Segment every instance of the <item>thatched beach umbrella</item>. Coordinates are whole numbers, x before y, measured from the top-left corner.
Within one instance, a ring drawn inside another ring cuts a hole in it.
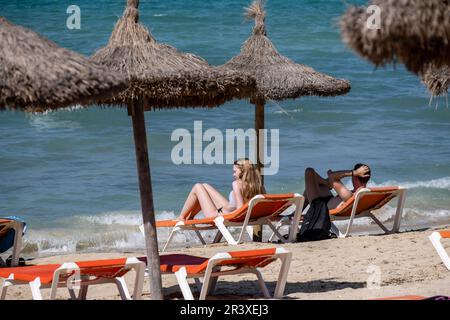
[[[264,129],[264,106],[267,100],[277,100],[294,99],[303,96],[333,96],[345,94],[350,91],[350,84],[347,80],[337,79],[317,71],[307,66],[296,63],[280,54],[266,34],[264,0],[255,0],[246,10],[246,18],[255,19],[255,26],[252,34],[242,46],[240,54],[234,57],[222,66],[241,72],[250,74],[256,79],[257,87],[250,101],[255,105],[255,129],[257,133],[257,151],[259,166],[263,161],[260,148],[259,129]],[[260,229],[254,231],[261,233]],[[256,239],[261,237],[255,235]]]
[[[404,63],[407,69],[417,74],[423,74],[428,69],[430,64],[434,64],[437,68],[450,64],[450,4],[448,0],[371,0],[367,6],[351,6],[341,18],[340,22],[342,38],[347,45],[363,57],[369,60],[377,66],[382,66],[389,63],[398,61]],[[370,4],[378,6],[380,15],[379,28],[373,24],[374,11],[367,9]]]
[[[432,65],[425,72],[421,77],[422,81],[433,96],[437,96],[444,95],[448,92],[448,88],[450,87],[450,67],[446,66],[439,68],[437,68]]]
[[[11,109],[17,109],[27,111],[42,111],[56,109],[79,103],[87,104],[94,99],[106,98],[115,92],[124,88],[125,79],[120,75],[108,71],[103,67],[90,61],[79,54],[60,47],[51,41],[28,29],[11,23],[4,18],[0,16],[0,110]]]
[[[4,18],[0,16],[0,111],[11,110],[18,110],[28,112],[40,112],[62,108],[79,103],[87,104],[95,99],[107,97],[124,88],[125,80],[122,76],[108,71],[103,67],[91,62],[79,54],[60,47],[51,41],[28,29],[11,23]],[[18,265],[18,259],[12,262],[12,266]]]
[[[127,76],[129,81],[127,89],[112,99],[102,101],[101,103],[127,106],[129,115],[132,116],[141,201],[150,278],[150,288],[153,299],[162,299],[160,268],[151,179],[150,166],[148,157],[144,111],[159,108],[188,107],[198,106],[209,107],[216,106],[234,98],[241,98],[248,97],[254,88],[254,81],[251,77],[227,70],[220,70],[212,68],[206,61],[192,54],[183,53],[171,46],[159,43],[154,39],[145,26],[139,23],[138,0],[129,0],[122,18],[117,23],[106,47],[99,49],[91,59]]]
[[[254,80],[247,75],[241,75],[230,70],[213,68],[204,59],[189,53],[184,53],[169,45],[157,42],[152,36],[146,27],[139,22],[138,0],[129,0],[122,18],[118,21],[111,35],[108,45],[100,49],[92,56],[92,60],[127,75],[129,82],[129,87],[119,95],[102,103],[122,105],[127,105],[141,99],[144,104],[144,111],[159,108],[188,107],[213,107],[235,98],[245,98],[249,96],[254,87]]]

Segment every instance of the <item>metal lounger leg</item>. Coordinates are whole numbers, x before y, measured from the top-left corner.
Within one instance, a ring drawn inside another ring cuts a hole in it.
[[[209,262],[206,270],[203,277],[203,285],[200,294],[199,300],[205,300],[207,295],[210,291],[211,285],[213,281],[214,283],[214,277],[211,276],[214,269],[215,270],[220,270],[220,267],[215,267],[210,264],[212,262]]]
[[[288,242],[294,242],[296,239],[297,234],[299,230],[298,229],[300,222],[301,217],[302,215],[302,211],[304,203],[304,197],[299,195],[297,195],[295,201],[295,207],[296,207],[294,215],[290,226]]]
[[[7,280],[2,278],[1,280],[0,278],[0,300],[5,300],[7,292],[7,291],[9,284]]]
[[[119,293],[123,301],[124,300],[130,300],[132,299],[130,295],[129,291],[124,278],[122,277],[117,277],[115,280]]]
[[[361,194],[357,194],[355,202],[353,206],[352,210],[348,224],[346,232],[344,233],[342,237],[345,238],[350,234],[350,232],[354,219],[356,215],[356,211],[359,203],[360,195]]]
[[[235,240],[227,228],[224,224],[224,219],[221,215],[214,220],[214,221],[217,227],[221,233],[222,235],[228,243],[228,244],[233,245],[237,245],[239,242]],[[242,230],[241,233],[242,234],[244,230]]]
[[[68,288],[69,296],[70,294],[70,299],[75,300],[81,300],[80,295],[81,293],[79,292],[78,296],[73,288]]]
[[[354,220],[354,215],[352,214],[349,220],[346,231],[343,235],[343,238],[346,238],[350,233],[351,228]]]
[[[211,295],[213,295],[215,291],[215,290],[218,280],[219,277],[217,276],[213,277],[211,277],[208,293],[206,294]]]
[[[245,229],[250,239],[253,239],[253,228],[254,230],[253,226],[246,226]],[[243,238],[243,235],[242,236]]]
[[[19,255],[21,251],[22,244],[23,230],[23,223],[21,222],[15,222],[14,225],[15,234],[14,241],[12,256],[11,266],[13,267],[18,266],[19,262]]]
[[[177,279],[177,280],[185,300],[194,300],[194,298],[188,282],[187,279],[187,274],[186,269],[183,267],[174,273]]]
[[[279,220],[275,226],[274,226],[277,231],[279,232],[280,228],[283,226],[283,222],[281,219],[280,222]],[[274,240],[272,239],[276,236],[275,232],[272,232],[272,233],[268,240],[270,242]]]
[[[396,215],[395,215],[393,227],[391,232],[395,233],[399,231],[401,221],[403,212],[404,205],[406,197],[406,189],[402,189],[400,193],[399,198],[397,204]]]
[[[263,278],[262,274],[261,273],[258,269],[255,269],[254,273],[257,277],[259,286],[261,290],[263,293],[264,297],[268,298],[272,297],[271,296]]]
[[[381,221],[377,218],[371,213],[368,214],[368,215],[382,230],[386,233],[391,233],[391,231],[386,228]]]
[[[279,299],[283,296],[288,275],[292,257],[292,252],[288,252],[283,254],[280,258],[282,262],[278,279],[274,294],[274,299]]]
[[[176,232],[180,231],[180,228],[178,227],[174,227],[171,231],[165,245],[164,246],[162,250],[162,252],[165,252],[167,248],[171,242]]]
[[[287,243],[288,242],[279,232],[272,224],[269,220],[267,224],[269,227],[273,232],[283,243]]]
[[[134,285],[133,295],[132,299],[135,300],[141,300],[142,298],[142,294],[146,268],[145,265],[140,265],[139,267],[135,267],[136,277]]]
[[[71,299],[74,300],[84,300],[86,299],[87,291],[87,287],[86,285],[84,289],[82,285],[81,287],[82,280],[80,279],[84,278],[89,279],[89,277],[84,276],[80,276],[77,272],[70,277],[66,280],[66,286],[68,290]],[[78,294],[76,293],[75,288],[78,288]],[[54,299],[55,297],[51,298]],[[78,281],[79,285],[77,283]],[[52,287],[53,289],[53,284]],[[56,290],[55,293],[56,295]]]
[[[202,245],[206,245],[206,243],[199,230],[194,230],[196,234],[200,241],[201,241]]]
[[[340,238],[343,238],[343,235],[339,229],[335,224],[334,222],[331,222],[331,231],[335,234]]]
[[[40,290],[41,284],[40,279],[39,277],[34,280],[30,282],[29,283],[30,288],[31,290],[32,296],[34,300],[43,300],[43,298]]]
[[[214,243],[219,243],[221,240],[223,236],[222,235],[220,231],[218,231],[215,236],[213,242]]]
[[[79,301],[80,300],[86,300],[87,296],[88,289],[88,285],[81,285],[80,288],[78,296]]]
[[[201,278],[194,278],[194,281],[198,291],[201,292],[202,288],[202,283]]]
[[[442,237],[439,232],[435,231],[429,237],[429,238],[437,252],[442,261],[447,268],[449,271],[450,269],[450,258],[441,242]]]

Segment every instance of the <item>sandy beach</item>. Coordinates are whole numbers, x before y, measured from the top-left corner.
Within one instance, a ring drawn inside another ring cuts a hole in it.
[[[39,298],[39,285],[72,285],[79,276],[83,285],[110,281],[109,285],[91,285],[86,298],[93,300],[117,300],[124,296],[122,275],[132,293],[134,273],[122,268],[124,260],[99,264],[96,260],[143,256],[156,265],[144,282],[143,300],[184,299],[174,273],[160,276],[159,254],[185,254],[211,258],[215,253],[281,247],[293,254],[288,275],[285,262],[281,268],[287,277],[283,300],[365,300],[403,296],[450,296],[450,274],[428,238],[433,231],[450,229],[450,110],[447,103],[450,84],[450,7],[447,1],[397,1],[367,0],[367,5],[335,1],[279,0],[199,1],[80,0],[76,2],[23,0],[2,2],[0,27],[0,182],[0,266],[17,265],[21,256],[31,268],[2,268],[0,298],[23,300]],[[238,265],[251,274],[220,277],[215,293],[207,299],[238,300],[265,299],[268,295],[254,267],[270,263],[260,269],[271,293],[275,292],[281,263],[266,257],[276,251],[265,250],[262,261],[250,253]],[[229,238],[233,227],[271,226],[262,232],[248,229],[251,237],[266,238],[272,231],[283,239],[271,224],[291,216],[291,230],[296,232],[304,204],[311,206],[301,223],[311,234],[300,233],[301,239],[330,235],[329,218],[339,227],[348,225],[349,238],[302,243],[248,242],[235,246],[224,243],[200,245],[198,240],[213,238],[217,229],[229,243],[240,243]],[[184,279],[182,264],[177,256],[172,261],[186,297],[191,298]],[[223,265],[237,267],[229,256],[220,256],[221,266],[208,264],[205,279]],[[370,233],[391,224],[400,233],[383,235]],[[139,281],[142,285],[143,263],[133,260]],[[71,299],[67,288],[60,288],[56,299]],[[158,253],[168,238],[174,246],[166,253]],[[189,276],[201,274],[201,268],[186,269]],[[43,289],[43,298],[50,298],[50,289]],[[450,253],[450,241],[446,239],[443,246]],[[191,280],[195,298],[200,294]],[[170,231],[196,230],[196,234]],[[78,297],[85,298],[84,286]],[[84,266],[78,262],[95,260]],[[29,285],[11,286],[21,281]]]
[[[283,244],[284,248],[293,252],[293,257],[284,299],[368,299],[404,295],[421,295],[425,296],[444,295],[450,296],[450,273],[443,265],[427,237],[432,231],[448,228],[448,226],[437,228],[412,231],[389,235],[374,235],[356,236],[343,239],[333,239],[316,242]],[[222,278],[218,284],[215,296],[208,297],[208,299],[259,299],[263,298],[252,275],[238,275]],[[88,253],[52,256],[28,261],[28,264],[40,264],[131,256],[142,256],[143,252]],[[210,256],[218,252],[271,247],[275,245],[268,243],[247,243],[235,247],[219,244],[179,249],[175,251],[200,256]],[[89,287],[88,299],[120,299],[116,287],[110,284]],[[171,275],[163,275],[163,291],[166,299],[182,299],[175,277]],[[7,299],[31,299],[31,294],[27,285],[9,288]],[[263,269],[263,274],[270,290],[274,289],[279,266],[278,262]],[[376,278],[378,269],[381,282],[379,287],[368,284],[368,280]],[[144,286],[143,299],[150,299],[148,281],[147,277]],[[64,299],[69,297],[65,289],[59,289],[58,299]],[[130,273],[126,278],[130,288],[132,288]],[[50,290],[44,290],[44,299],[48,296]],[[445,248],[450,249],[450,243],[444,243]],[[199,295],[194,289],[194,295]]]

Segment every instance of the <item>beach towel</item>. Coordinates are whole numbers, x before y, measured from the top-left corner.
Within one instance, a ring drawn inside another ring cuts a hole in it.
[[[331,238],[330,232],[331,226],[331,222],[328,208],[327,203],[333,197],[331,196],[314,199],[310,204],[310,207],[307,212],[305,216],[300,230],[297,236],[297,241],[301,242],[322,240]]]
[[[6,233],[1,239],[0,237],[0,253],[3,253],[10,249],[14,245],[15,231],[14,229],[9,229]],[[14,216],[7,216],[9,217],[5,217],[2,219],[6,219],[18,221],[24,223],[23,235],[24,233],[25,235],[26,227],[27,229],[26,223],[24,220],[18,217]]]

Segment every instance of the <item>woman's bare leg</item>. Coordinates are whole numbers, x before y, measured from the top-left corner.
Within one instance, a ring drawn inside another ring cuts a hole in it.
[[[197,194],[196,196],[195,189],[196,185],[194,185],[191,190],[184,204],[179,217],[180,220],[183,220],[191,218],[192,214],[192,213],[196,208],[200,208],[198,201]]]
[[[197,201],[193,207],[184,214],[185,218],[184,220],[188,220],[192,219],[201,211],[201,207],[198,201]],[[180,214],[180,218],[179,216],[178,220],[183,220]]]
[[[192,189],[183,207],[182,211],[180,215],[180,219],[186,219],[191,216],[194,209],[200,207],[206,217],[212,217],[217,215],[217,208],[203,185],[198,182]]]
[[[203,183],[204,188],[205,188],[209,195],[212,200],[217,208],[228,206],[229,204],[228,200],[219,192],[210,185],[206,183]]]
[[[311,168],[307,168],[305,171],[305,190],[304,195],[306,200],[305,204],[309,203],[318,198],[332,195],[330,189],[329,180],[323,178],[318,174]]]
[[[339,180],[333,180],[332,184],[332,188],[336,191],[340,198],[344,201],[346,201],[352,197],[353,193],[347,189],[347,187]]]

